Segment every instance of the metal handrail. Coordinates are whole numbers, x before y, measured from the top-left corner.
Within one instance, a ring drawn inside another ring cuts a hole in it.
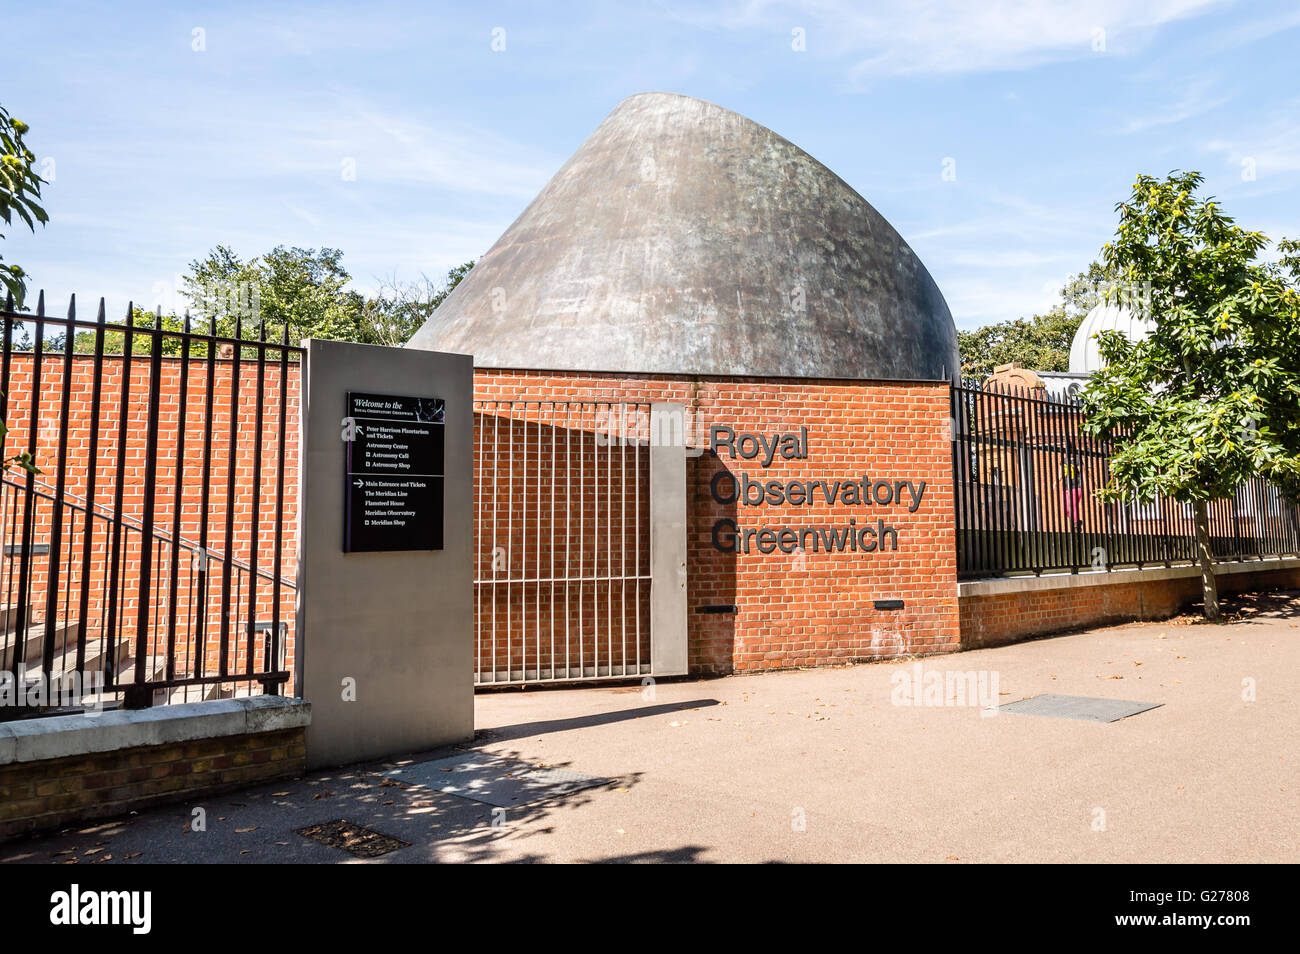
[[[153,538],[171,543],[194,553],[205,552],[209,559],[247,571],[252,570],[249,563],[236,557],[226,558],[221,552],[210,547],[205,550],[197,543],[183,536],[174,541],[169,531],[155,528],[152,532]],[[125,514],[115,515],[111,508],[95,503],[93,516],[111,524],[116,521],[129,528],[143,533],[143,525],[135,518]],[[73,492],[64,490],[64,504],[74,510],[85,513],[87,500]],[[26,489],[27,484],[4,477],[1,483],[18,491]],[[33,486],[34,495],[52,502],[56,501],[57,497]],[[281,575],[280,584],[296,590],[296,579]],[[275,578],[272,573],[259,569],[256,575],[260,578],[273,582]],[[48,488],[50,484],[33,477],[32,482]],[[70,502],[68,497],[75,497],[81,504]]]

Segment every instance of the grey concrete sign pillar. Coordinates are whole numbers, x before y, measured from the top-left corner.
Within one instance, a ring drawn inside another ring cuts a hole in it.
[[[312,703],[313,719],[307,734],[308,767],[336,765],[465,741],[473,738],[473,616],[472,537],[473,370],[470,356],[308,339],[303,377],[300,440],[296,681],[301,695]],[[443,550],[344,553],[344,527],[346,392],[440,398],[444,403]]]
[[[657,675],[681,675],[687,673],[687,551],[686,425],[684,408],[681,404],[657,403],[651,405],[649,462],[650,470],[650,571],[651,575],[650,610],[652,674]]]

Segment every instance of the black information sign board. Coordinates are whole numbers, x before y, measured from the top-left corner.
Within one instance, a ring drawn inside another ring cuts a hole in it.
[[[348,391],[344,435],[346,452],[345,483],[344,552],[419,550],[443,549],[444,487],[444,401],[436,398],[389,395]]]

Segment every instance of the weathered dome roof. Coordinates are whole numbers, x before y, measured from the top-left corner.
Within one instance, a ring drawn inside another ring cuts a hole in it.
[[[1092,308],[1083,319],[1072,341],[1069,358],[1069,373],[1090,374],[1102,369],[1103,363],[1094,335],[1100,330],[1117,330],[1133,341],[1143,340],[1153,328],[1150,321],[1121,305],[1101,303]]]
[[[947,379],[959,368],[955,327],[943,297],[926,269],[890,224],[844,181],[793,144],[750,120],[713,104],[676,94],[648,93],[627,98],[614,109],[412,338],[408,347],[474,354],[476,366],[562,370],[906,379]]]

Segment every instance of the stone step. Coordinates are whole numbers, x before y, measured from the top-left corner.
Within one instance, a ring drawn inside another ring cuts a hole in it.
[[[47,625],[42,621],[27,625],[24,645],[23,660],[28,666],[41,664]],[[11,617],[6,610],[5,627],[0,633],[0,668],[12,669],[16,647],[16,631],[10,624]],[[57,657],[66,645],[70,645],[75,651],[78,624],[77,620],[63,620],[56,623],[54,634]]]

